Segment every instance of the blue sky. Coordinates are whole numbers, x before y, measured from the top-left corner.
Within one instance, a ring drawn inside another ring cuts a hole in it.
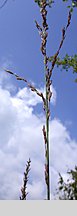
[[[43,58],[40,51],[40,38],[34,22],[35,18],[39,22],[41,21],[39,11],[39,9],[36,4],[32,1],[27,0],[19,1],[18,0],[14,1],[10,0],[0,12],[0,64],[1,68],[4,66],[33,82],[34,82],[37,88],[44,88],[44,83]],[[10,125],[13,117],[15,121],[15,116],[18,111],[18,116],[20,111],[22,118],[17,117],[19,126],[19,131],[22,131],[22,137],[23,144],[25,139],[23,134],[25,130],[27,130],[30,128],[23,128],[25,123],[22,116],[30,114],[29,119],[32,126],[32,122],[35,128],[37,124],[38,130],[39,130],[41,124],[44,120],[44,116],[42,116],[42,106],[39,100],[29,92],[25,89],[25,83],[18,82],[12,77],[6,76],[1,74],[1,79],[0,83],[1,91],[0,97],[3,105],[5,109],[2,112],[3,120],[0,116],[1,129],[2,133],[1,137],[3,143],[7,142],[7,145],[10,145],[12,149],[7,150],[7,147],[2,147],[3,151],[1,154],[5,154],[6,157],[7,152],[10,159],[13,158],[13,164],[16,153],[18,155],[20,151],[16,148],[14,150],[14,136],[11,141],[10,135],[6,136],[2,129],[5,123]],[[55,97],[54,95],[55,105],[51,104],[51,125],[50,130],[56,131],[56,127],[59,129],[61,126],[62,135],[58,138],[57,142],[59,143],[59,138],[62,138],[64,133],[63,141],[65,138],[68,144],[70,143],[69,149],[76,148],[77,138],[77,117],[76,113],[77,109],[77,100],[76,95],[77,89],[77,85],[74,81],[76,75],[72,74],[71,68],[68,72],[59,70],[55,67],[52,78]],[[47,50],[49,56],[53,55],[56,51],[59,45],[61,38],[61,30],[67,23],[68,10],[65,3],[64,5],[61,0],[58,0],[57,3],[53,4],[53,9],[49,9],[48,17],[49,29],[48,45]],[[77,32],[76,28],[77,22],[77,9],[75,9],[72,18],[71,24],[67,32],[66,38],[60,53],[60,56],[63,57],[67,52],[70,56],[77,53]],[[32,184],[28,185],[32,193],[32,199],[37,199],[37,194],[40,200],[39,189],[37,190],[37,184],[33,182],[34,187],[35,185],[36,191],[35,195],[32,189]],[[24,160],[20,160],[22,165],[20,165],[20,169],[23,175],[25,160],[25,155]],[[65,152],[66,161],[65,166],[72,165],[72,161],[67,162],[68,159],[67,152]],[[6,108],[7,104],[7,97],[9,102],[10,100],[13,105],[8,104],[10,114],[10,118]],[[6,191],[6,197],[7,198],[12,199],[17,198],[16,191],[12,198]],[[35,169],[31,179],[37,178],[40,173],[40,167],[38,176]],[[14,129],[11,125],[10,133],[8,127],[7,133],[9,134],[13,133]],[[77,161],[76,160],[75,152],[73,152],[73,159],[74,165]],[[14,169],[14,163],[9,169],[9,165],[7,165],[7,170]],[[58,171],[62,171],[65,176],[64,171],[62,168],[59,170],[60,164],[56,170]],[[42,193],[41,198],[42,199],[45,192],[44,188]],[[41,182],[38,183],[39,187],[38,188],[42,188]],[[39,155],[35,151],[36,156],[35,158],[39,158]],[[54,162],[55,155],[56,150],[53,154],[53,160]],[[5,184],[4,190],[5,192],[8,184]],[[37,135],[35,139],[37,138],[41,140],[41,137]],[[20,185],[22,179],[18,179],[19,185]],[[0,198],[4,199],[4,195],[1,190],[2,197]],[[38,115],[43,117],[39,121]],[[3,141],[2,135],[6,137]],[[33,161],[34,161],[34,154],[32,154]],[[23,110],[27,113],[22,114]],[[5,95],[5,101],[2,100]],[[34,118],[37,123],[38,124],[34,123]],[[17,120],[14,123],[17,129],[16,124]],[[56,134],[51,132],[53,140],[53,134]],[[27,158],[29,154],[25,153]],[[2,170],[5,170],[5,164]],[[39,150],[41,153],[41,145]],[[13,157],[11,152],[14,152]],[[22,105],[25,106],[21,109]],[[59,160],[55,163],[58,164]],[[31,101],[31,97],[34,99]],[[18,100],[22,98],[22,101]],[[14,107],[14,113],[12,112]],[[4,116],[6,117],[4,122]],[[57,166],[57,165],[53,165],[53,167]],[[32,131],[30,124],[29,126]],[[54,149],[53,145],[51,148]],[[39,163],[39,159],[38,160],[37,164]],[[18,144],[18,137],[17,142]],[[24,143],[23,148],[24,150]],[[72,151],[68,150],[71,151],[72,156]],[[52,172],[55,173],[55,171]]]

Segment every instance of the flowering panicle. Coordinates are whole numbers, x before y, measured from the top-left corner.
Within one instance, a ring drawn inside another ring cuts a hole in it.
[[[23,185],[21,189],[21,195],[20,200],[26,200],[27,196],[28,193],[26,192],[27,188],[28,176],[30,169],[31,160],[29,158],[29,161],[27,161],[26,170],[24,173]]]

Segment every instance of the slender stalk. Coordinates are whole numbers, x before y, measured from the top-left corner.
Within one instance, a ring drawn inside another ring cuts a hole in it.
[[[46,128],[47,142],[47,153],[46,158],[47,162],[46,160],[47,166],[47,174],[48,176],[47,179],[48,177],[47,182],[47,199],[50,200],[50,178],[49,165],[49,120],[48,116],[49,106],[48,97],[47,86],[47,82],[46,85]]]
[[[46,53],[47,46],[46,48],[47,43],[48,31],[47,33],[48,28],[47,19],[47,9],[46,11],[47,4],[45,0],[43,1],[44,0],[40,1],[42,2],[42,7],[41,11],[42,19],[42,31],[41,42],[42,40],[41,46],[41,50],[44,57],[44,66],[45,70],[44,68],[45,76],[45,83],[46,99],[45,97],[46,103],[45,109],[46,123],[46,127],[45,125],[46,131],[46,135],[45,150],[45,180],[47,187],[47,200],[50,200],[50,179],[49,164],[49,116],[50,118],[49,112],[50,114],[49,105],[49,101],[50,85],[49,86],[50,81],[48,75],[49,71],[47,57],[47,51]]]
[[[47,4],[46,0],[41,0],[41,7],[40,11],[42,18],[42,27],[40,27],[40,26],[36,21],[36,25],[39,31],[40,31],[41,41],[41,51],[44,57],[44,65],[45,81],[45,87],[46,95],[45,102],[46,100],[45,109],[46,125],[47,126],[43,126],[43,132],[45,144],[45,180],[47,188],[47,200],[50,200],[50,180],[49,163],[49,123],[50,111],[49,107],[51,94],[50,91],[50,80],[48,75],[49,73],[47,53],[46,51],[47,47],[46,48],[47,43],[48,31],[47,33],[48,28],[47,19],[47,9],[46,11]]]
[[[45,87],[46,95],[45,102],[46,100],[45,108],[46,124],[46,126],[44,126],[43,130],[45,145],[45,180],[47,188],[47,200],[50,200],[50,181],[49,164],[49,112],[50,114],[49,107],[49,101],[50,85],[49,86],[50,82],[48,75],[49,71],[48,65],[47,54],[46,50],[47,40],[48,34],[47,29],[48,31],[47,16],[47,11],[46,9],[47,5],[46,0],[41,0],[41,7],[40,11],[42,18],[42,27],[39,26],[37,22],[36,21],[36,25],[38,29],[39,31],[40,29],[41,41],[41,51],[43,55],[44,59],[44,65],[45,81]]]

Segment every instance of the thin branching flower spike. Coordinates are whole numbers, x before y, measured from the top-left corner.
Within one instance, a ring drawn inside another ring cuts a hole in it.
[[[29,161],[27,161],[26,170],[24,173],[23,185],[21,189],[21,193],[20,200],[26,200],[27,198],[27,194],[28,194],[27,190],[28,176],[30,169],[31,160],[29,158]]]

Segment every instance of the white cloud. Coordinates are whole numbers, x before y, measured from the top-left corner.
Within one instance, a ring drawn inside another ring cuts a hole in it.
[[[25,105],[33,107],[31,106],[35,106],[39,103],[41,103],[41,98],[39,97],[37,97],[36,93],[32,92],[31,90],[26,87],[22,88],[24,89],[19,89],[19,92],[17,94],[17,99],[20,99],[24,101]]]
[[[42,99],[41,98],[37,96],[37,94],[33,92],[29,89],[25,87],[23,89],[19,89],[19,90],[16,96],[17,98],[18,100],[18,98],[23,100],[25,103],[25,105],[30,106],[32,107],[37,105],[37,104],[42,102]],[[51,102],[54,106],[56,104],[56,100],[57,96],[56,91],[52,85],[51,87],[52,95]],[[43,93],[45,97],[45,86],[44,88],[36,89],[40,92],[44,92]]]
[[[31,192],[31,197],[29,194],[30,199],[38,200],[42,200],[45,199],[44,196],[45,190],[44,185],[42,181],[36,181],[38,182],[34,181],[30,184],[28,184],[29,191]],[[38,193],[38,197],[37,195]]]
[[[42,126],[44,123],[44,117],[35,115],[33,111],[34,107],[37,103],[41,103],[40,102],[36,95],[35,97],[30,90],[26,88],[20,89],[16,95],[12,96],[9,90],[5,89],[0,84],[0,165],[1,163],[0,170],[0,199],[19,199],[20,194],[20,190],[23,182],[23,174],[25,170],[25,166],[28,159],[31,158],[31,170],[29,174],[28,191],[29,192],[28,199],[46,199],[46,190],[44,178],[44,144],[42,132]],[[65,175],[68,167],[72,169],[77,162],[77,145],[76,141],[71,139],[70,135],[65,126],[58,119],[54,119],[50,123],[50,163],[51,183],[52,193],[54,193],[55,188],[57,185],[58,176],[58,172],[61,172],[61,174]]]

